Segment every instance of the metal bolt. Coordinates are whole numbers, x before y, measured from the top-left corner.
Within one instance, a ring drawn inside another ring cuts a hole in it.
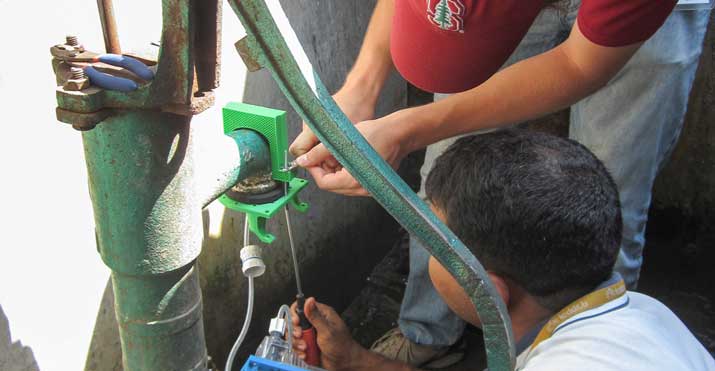
[[[64,83],[63,88],[68,91],[80,91],[90,87],[90,81],[86,76],[83,69],[78,67],[71,67],[69,79]]]
[[[66,44],[72,46],[77,46],[79,45],[77,36],[71,35],[67,35],[66,38]]]
[[[85,78],[85,74],[83,69],[78,67],[71,67],[70,72],[71,70],[71,79],[77,80]]]

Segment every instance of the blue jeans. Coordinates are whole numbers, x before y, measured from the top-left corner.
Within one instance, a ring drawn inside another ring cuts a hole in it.
[[[653,183],[659,169],[670,154],[680,133],[709,18],[709,11],[675,11],[657,33],[647,41],[621,71],[604,88],[572,106],[570,121],[570,137],[585,145],[601,159],[613,176],[619,188],[624,224],[623,239],[615,270],[621,274],[631,289],[637,284],[642,260],[645,230]],[[415,343],[436,346],[448,346],[459,340],[464,330],[464,322],[450,310],[435,290],[429,278],[427,264],[429,255],[416,239],[410,239],[410,272],[398,322],[402,333]],[[505,66],[544,52],[559,44],[567,37],[575,21],[580,0],[572,0],[567,9],[544,9]],[[457,138],[451,138],[429,146],[421,172],[423,183],[435,159]]]

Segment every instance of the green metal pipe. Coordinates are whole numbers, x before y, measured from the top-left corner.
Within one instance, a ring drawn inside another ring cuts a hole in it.
[[[272,2],[267,6],[264,0],[229,0],[230,5],[241,21],[248,35],[238,44],[239,52],[249,68],[254,69],[258,66],[268,68],[279,86],[291,104],[330,151],[377,201],[401,224],[414,236],[421,240],[432,255],[446,267],[468,293],[479,314],[482,323],[489,369],[495,371],[513,370],[515,363],[515,352],[510,320],[504,304],[491,283],[483,267],[464,245],[437,217],[366,141],[335,103],[312,67],[278,2]]]
[[[93,202],[98,248],[104,262],[111,269],[116,304],[115,309],[120,332],[124,369],[128,371],[141,370],[206,370],[206,350],[203,330],[201,293],[195,262],[201,249],[203,234],[201,211],[204,205],[241,179],[270,169],[269,148],[260,135],[251,131],[240,132],[213,152],[199,151],[194,143],[191,117],[155,112],[132,112],[109,118],[93,130],[82,133],[89,178],[90,194]],[[211,174],[201,169],[201,163],[221,163],[223,168],[214,168]]]

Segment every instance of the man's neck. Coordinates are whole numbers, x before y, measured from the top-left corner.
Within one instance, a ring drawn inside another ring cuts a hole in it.
[[[525,293],[516,297],[512,297],[510,301],[509,310],[515,342],[519,343],[525,335],[530,334],[536,327],[540,327],[554,315],[554,312],[542,306],[532,297]]]

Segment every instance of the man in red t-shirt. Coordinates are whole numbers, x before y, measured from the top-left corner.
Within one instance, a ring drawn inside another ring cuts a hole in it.
[[[334,99],[370,143],[394,167],[410,152],[427,147],[423,180],[437,155],[460,135],[511,125],[571,106],[570,137],[584,144],[605,163],[619,187],[624,223],[623,243],[616,268],[631,289],[637,284],[652,185],[658,169],[671,150],[680,131],[708,19],[708,11],[672,11],[677,0],[423,0],[378,0],[357,61]],[[412,239],[410,249],[410,274],[398,326],[372,347],[385,356],[435,368],[454,362],[464,324],[441,300],[428,279],[426,252]],[[340,166],[307,127],[290,147],[299,164],[309,171],[320,188],[347,195],[368,195],[358,182]],[[409,83],[436,94],[434,103],[402,110],[374,120],[374,107],[386,78],[394,66]]]

